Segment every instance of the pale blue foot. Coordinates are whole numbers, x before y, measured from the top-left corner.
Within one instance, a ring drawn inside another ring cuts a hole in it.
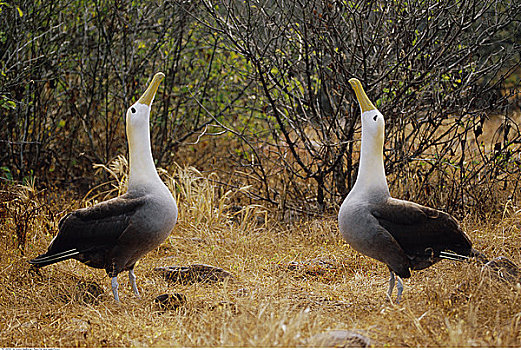
[[[397,277],[397,296],[396,303],[399,304],[401,299],[401,296],[403,292],[404,286],[403,288],[403,283],[400,277],[398,275]]]
[[[113,276],[111,280],[111,286],[114,298],[116,302],[118,302],[120,301],[118,293],[118,289],[119,285],[117,281],[117,276]]]
[[[140,294],[137,287],[136,282],[136,277],[133,269],[129,270],[129,278],[132,288],[133,291],[136,296],[140,297]]]
[[[395,276],[394,272],[390,270],[390,275],[389,284],[388,295],[391,300],[392,293],[394,289],[395,283]]]

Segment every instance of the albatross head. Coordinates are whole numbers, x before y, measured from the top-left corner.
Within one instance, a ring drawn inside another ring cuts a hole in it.
[[[369,192],[384,196],[388,196],[389,192],[386,180],[383,158],[383,151],[385,128],[385,122],[383,116],[368,98],[359,80],[353,77],[349,82],[354,90],[361,109],[362,131],[362,138],[360,162],[358,176],[352,192],[365,194]]]
[[[159,72],[160,73],[155,74],[151,83],[145,92],[136,103],[133,104],[127,111],[126,118],[127,128],[127,132],[132,131],[138,128],[143,128],[144,126],[149,124],[149,119],[151,107],[153,101],[159,85],[165,76],[163,73]]]
[[[129,189],[135,188],[152,183],[162,183],[157,173],[152,156],[150,138],[150,128],[149,123],[151,106],[159,85],[165,76],[163,73],[157,73],[153,78],[148,88],[138,101],[131,106],[127,111],[126,118],[126,128],[129,147],[130,168],[129,181]]]
[[[353,77],[349,82],[354,90],[361,109],[362,131],[362,135],[367,135],[366,139],[370,139],[381,142],[383,146],[385,127],[385,121],[383,116],[380,112],[369,99],[366,94],[359,80]]]

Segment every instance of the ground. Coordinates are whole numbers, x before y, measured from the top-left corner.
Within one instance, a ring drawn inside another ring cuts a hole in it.
[[[114,303],[109,280],[103,271],[93,269],[71,260],[43,268],[38,272],[30,270],[27,260],[43,252],[54,234],[59,216],[71,209],[89,204],[81,199],[72,202],[58,199],[50,210],[53,215],[31,221],[28,228],[24,254],[15,248],[13,235],[17,226],[7,210],[6,220],[2,221],[2,250],[0,254],[0,302],[2,318],[0,325],[0,345],[6,347],[290,347],[305,345],[308,338],[325,331],[339,329],[352,330],[368,337],[375,347],[420,347],[521,346],[521,286],[498,278],[474,262],[466,263],[443,261],[426,270],[414,272],[411,278],[406,280],[402,303],[397,304],[387,300],[388,270],[383,264],[354,252],[340,237],[334,215],[281,226],[272,212],[257,205],[238,207],[217,198],[205,199],[201,182],[177,189],[180,212],[178,225],[164,244],[144,257],[135,269],[142,298],[133,296],[126,272],[119,275],[121,304]],[[476,247],[490,257],[505,256],[519,265],[521,256],[521,210],[508,202],[503,214],[487,221],[479,221],[470,216],[461,218],[461,223]],[[220,282],[175,283],[166,281],[154,268],[161,266],[186,265],[200,263],[220,267],[232,273],[233,278]],[[187,301],[178,308],[162,309],[154,300],[159,294],[183,294]]]

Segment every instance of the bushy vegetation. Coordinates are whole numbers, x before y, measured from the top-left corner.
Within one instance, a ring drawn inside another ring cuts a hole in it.
[[[92,164],[105,164],[125,152],[124,113],[156,70],[167,74],[152,111],[153,149],[158,165],[171,170],[176,162],[225,174],[227,188],[248,188],[245,196],[277,206],[288,215],[337,207],[355,181],[358,158],[359,111],[346,80],[359,77],[387,120],[386,166],[393,193],[452,211],[471,208],[483,213],[507,199],[501,189],[515,196],[520,167],[519,91],[520,55],[519,1],[485,1],[385,2],[308,0],[291,2],[263,1],[254,3],[226,0],[194,2],[101,1],[26,1],[1,3],[0,60],[0,161],[3,181],[35,178],[37,184],[75,187],[84,193],[101,180],[93,175]]]
[[[251,135],[257,145],[262,139],[269,147],[269,156],[262,157],[265,146],[256,148],[259,166],[251,168],[258,178],[269,178],[264,169],[284,169],[286,187],[282,190],[275,186],[266,191],[267,198],[290,197],[291,202],[301,202],[305,198],[321,207],[341,201],[355,181],[358,155],[359,119],[358,106],[353,101],[348,81],[352,77],[360,77],[369,94],[387,119],[386,166],[392,188],[404,197],[452,210],[483,205],[479,210],[492,207],[499,197],[493,195],[498,187],[506,186],[519,176],[519,119],[514,116],[514,95],[518,98],[520,58],[518,48],[520,5],[507,1],[419,2],[397,1],[309,1],[264,1],[255,5],[234,1],[204,2],[212,20],[204,22],[222,35],[227,46],[247,58],[256,71],[254,77],[264,101],[270,133],[263,137]],[[500,126],[492,138],[483,139],[483,130],[493,127],[485,121],[500,118]]]

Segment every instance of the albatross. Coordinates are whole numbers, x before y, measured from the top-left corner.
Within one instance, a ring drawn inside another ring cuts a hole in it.
[[[141,98],[126,111],[126,130],[129,148],[130,168],[127,192],[119,197],[99,203],[93,206],[77,210],[66,215],[59,222],[59,232],[50,243],[47,252],[28,262],[38,268],[68,259],[75,259],[91,267],[105,269],[111,280],[111,287],[115,301],[119,303],[117,275],[123,271],[129,271],[129,278],[134,295],[139,296],[134,269],[136,262],[148,252],[159,246],[171,232],[177,220],[178,211],[176,203],[171,193],[159,176],[155,167],[151,150],[149,124],[151,106],[159,85],[164,77],[164,73],[157,73]]]
[[[396,282],[397,286],[397,300],[399,304],[403,289],[402,278],[409,278],[412,270],[422,270],[443,259],[465,260],[471,257],[486,259],[483,254],[473,249],[471,241],[454,218],[447,213],[412,202],[393,198],[390,194],[386,179],[383,156],[385,120],[383,116],[368,98],[359,80],[353,77],[349,82],[354,90],[361,109],[362,137],[358,174],[355,184],[341,205],[338,216],[339,229],[345,239],[355,251],[387,264],[390,272],[388,295],[390,299]]]

